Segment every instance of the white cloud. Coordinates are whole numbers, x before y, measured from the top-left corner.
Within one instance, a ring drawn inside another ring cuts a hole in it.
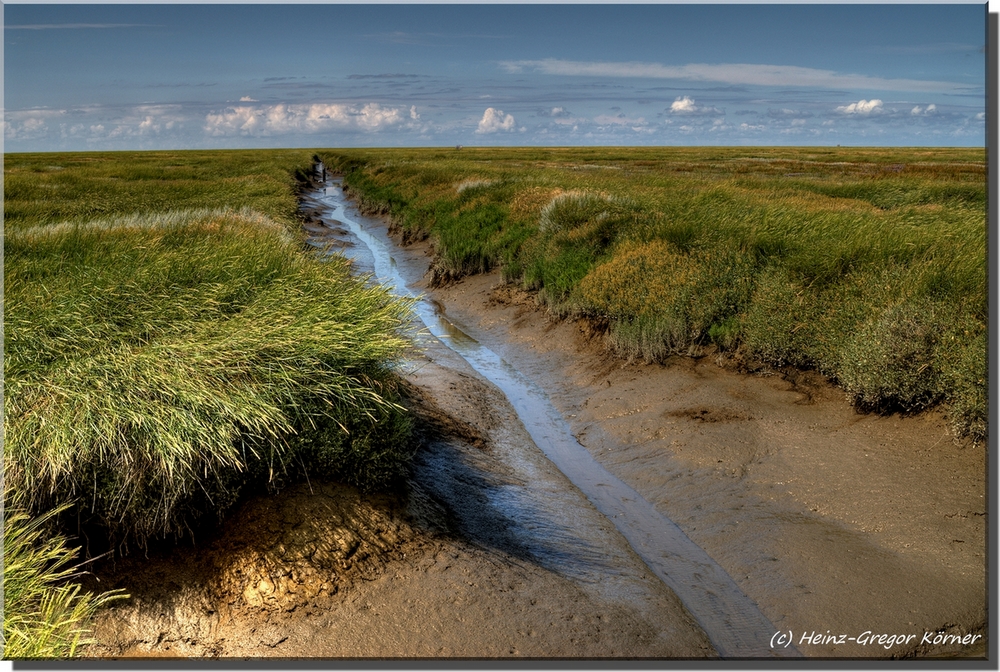
[[[926,108],[922,108],[918,105],[911,109],[911,115],[930,115],[936,113],[936,104],[930,104]]]
[[[695,101],[687,95],[676,99],[670,106],[669,111],[675,114],[722,114],[722,111],[717,108],[697,105]]]
[[[290,133],[316,133],[339,129],[346,130],[377,131],[399,125],[405,118],[400,108],[386,108],[376,103],[369,103],[361,107],[338,104],[280,104],[265,106],[240,106],[227,108],[220,112],[206,114],[203,129],[210,136],[242,135],[247,136],[266,136]],[[416,109],[411,107],[411,118]]]
[[[694,100],[687,96],[676,99],[672,104],[670,110],[673,112],[693,112],[695,108]]]
[[[513,116],[509,114],[505,115],[503,111],[491,107],[486,109],[476,131],[479,134],[486,134],[501,131],[512,131],[515,127],[515,121]]]
[[[985,120],[986,116],[986,112],[980,112],[974,117],[978,120]]]
[[[795,66],[762,64],[689,64],[677,66],[657,63],[627,62],[585,62],[554,59],[506,61],[500,63],[501,67],[512,73],[531,71],[543,74],[558,75],[655,78],[719,82],[738,85],[787,86],[904,91],[951,91],[969,88],[964,84],[929,80],[891,79],[855,74],[841,74],[834,71]]]
[[[37,139],[45,136],[48,130],[48,126],[42,118],[33,117],[24,118],[17,124],[7,121],[3,121],[4,137],[11,140],[26,140]]]
[[[840,106],[836,108],[836,111],[846,114],[851,114],[868,115],[874,113],[880,113],[883,109],[883,102],[879,99],[866,100],[862,99],[856,103],[852,103],[846,106]]]
[[[259,102],[256,100],[249,96],[243,96],[239,99],[240,101],[241,102]]]
[[[415,121],[420,120],[420,115],[417,113],[415,104],[410,109],[410,114],[409,112],[410,119]]]

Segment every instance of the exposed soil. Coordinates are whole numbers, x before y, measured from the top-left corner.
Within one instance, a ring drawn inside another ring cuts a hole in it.
[[[125,586],[133,597],[101,613],[91,656],[336,657],[714,657],[710,642],[680,602],[561,474],[536,451],[506,399],[440,343],[415,356],[405,375],[425,439],[409,483],[393,494],[364,495],[347,486],[314,482],[248,501],[213,539],[160,556],[130,558],[98,572],[102,588]],[[800,652],[810,656],[984,656],[986,651],[986,462],[984,446],[954,441],[935,413],[906,418],[856,414],[837,389],[810,372],[737,373],[710,358],[676,358],[663,365],[621,361],[606,354],[601,335],[584,322],[552,319],[529,295],[489,274],[427,291],[452,319],[543,386],[590,454],[676,523],[717,562]],[[926,645],[923,636],[938,633],[984,635],[970,645]],[[898,646],[857,642],[866,633],[916,636]],[[806,639],[828,633],[845,641]]]
[[[942,416],[933,412],[914,417],[860,415],[848,405],[844,393],[813,372],[791,371],[742,375],[713,358],[674,358],[662,365],[609,359],[601,338],[586,321],[554,320],[536,305],[535,297],[486,274],[432,292],[453,319],[470,328],[472,334],[543,383],[556,405],[571,419],[574,433],[593,456],[665,513],[725,569],[781,631],[791,631],[797,644],[812,631],[857,637],[866,632],[919,635],[905,645],[879,650],[869,644],[801,644],[803,654],[824,656],[986,655],[986,447],[953,439]],[[974,646],[919,647],[925,632],[983,633]]]

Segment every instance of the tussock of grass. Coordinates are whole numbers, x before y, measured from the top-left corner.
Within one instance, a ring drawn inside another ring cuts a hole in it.
[[[282,472],[295,457],[287,437],[328,417],[344,425],[343,432],[360,431],[364,418],[383,423],[400,413],[393,404],[388,365],[406,345],[400,336],[407,308],[382,291],[351,279],[346,261],[325,263],[303,256],[281,226],[261,226],[259,218],[218,214],[190,220],[168,214],[164,226],[116,228],[110,225],[69,227],[43,233],[33,229],[7,234],[6,359],[6,478],[11,487],[26,494],[30,510],[43,510],[63,501],[81,501],[99,524],[124,539],[182,533],[187,523],[186,510],[203,500],[220,512],[239,495],[234,474],[253,470],[255,464]]]
[[[127,597],[118,590],[97,595],[81,590],[80,585],[71,581],[80,572],[72,563],[75,553],[62,536],[52,536],[47,526],[62,509],[54,510],[33,519],[21,509],[8,506],[4,508],[4,574],[3,578],[4,612],[2,638],[3,658],[9,660],[64,658],[78,655],[81,647],[89,643],[87,624],[99,607],[113,600]]]
[[[399,405],[393,367],[404,349],[408,305],[350,275],[347,260],[307,255],[295,232],[295,169],[310,160],[307,152],[201,152],[169,154],[45,156],[45,166],[57,160],[68,167],[50,174],[33,155],[8,155],[6,168],[16,175],[58,179],[60,188],[72,183],[79,202],[64,210],[58,200],[45,215],[45,202],[24,201],[23,193],[6,204],[20,214],[5,233],[5,477],[9,488],[23,495],[25,508],[36,514],[70,503],[69,518],[98,528],[115,543],[142,545],[152,538],[183,534],[200,516],[222,516],[247,487],[266,487],[303,474],[325,474],[370,488],[397,478],[410,455],[409,420]],[[163,196],[144,182],[162,182],[165,193],[175,196],[179,209],[147,210],[102,191],[108,175],[120,176],[124,193]],[[14,179],[15,195],[31,181]]]
[[[372,210],[388,213],[405,229],[434,238],[444,275],[450,278],[500,267],[504,278],[536,290],[555,313],[590,315],[609,323],[609,345],[621,355],[656,360],[675,353],[699,353],[711,344],[753,362],[814,368],[838,381],[861,409],[916,412],[944,401],[956,432],[984,439],[987,415],[984,347],[986,316],[985,156],[982,150],[946,149],[734,148],[463,149],[461,153],[438,150],[367,150],[320,152]]]

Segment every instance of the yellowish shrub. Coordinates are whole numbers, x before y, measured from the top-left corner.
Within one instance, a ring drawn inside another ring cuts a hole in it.
[[[645,243],[632,243],[624,246],[617,251],[611,260],[597,267],[582,280],[580,288],[585,303],[598,312],[613,318],[626,318],[661,314],[681,296],[688,291],[695,278],[696,270],[695,264],[688,256],[679,254],[665,241],[656,240]]]

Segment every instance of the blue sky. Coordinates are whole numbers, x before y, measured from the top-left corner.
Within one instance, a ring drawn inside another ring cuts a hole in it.
[[[985,74],[986,6],[982,4],[906,5],[408,5],[119,5],[5,4],[4,11],[4,151],[209,148],[490,145],[822,145],[984,146],[986,106]]]

